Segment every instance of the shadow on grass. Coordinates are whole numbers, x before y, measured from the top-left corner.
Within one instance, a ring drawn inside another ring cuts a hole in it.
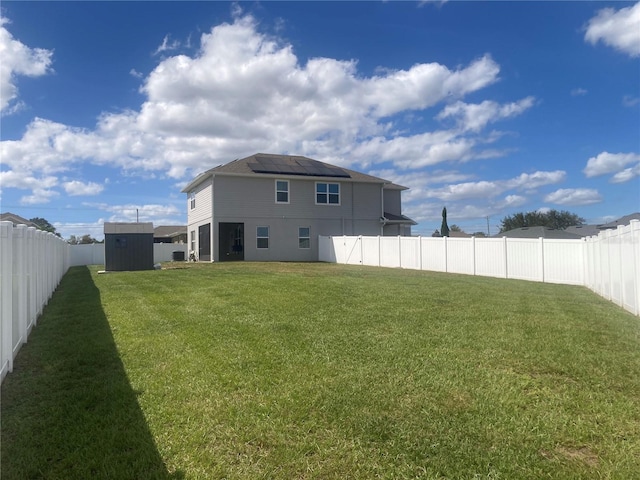
[[[86,267],[74,267],[66,274],[14,363],[14,371],[5,378],[1,394],[1,479],[39,478],[82,479],[179,479],[184,477],[182,472],[169,474],[163,462],[128,379],[100,302],[100,295]]]

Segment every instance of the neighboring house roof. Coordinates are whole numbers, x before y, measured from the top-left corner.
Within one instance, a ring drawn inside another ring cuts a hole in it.
[[[541,226],[534,226],[530,227],[523,227],[514,229],[494,235],[493,237],[526,238],[535,238],[564,239],[579,239],[583,237],[577,234],[571,233],[564,230],[550,229],[552,228]]]
[[[640,213],[636,212],[622,217],[614,221],[608,223],[602,224],[596,227],[601,230],[610,229],[614,229],[622,225],[622,226],[630,224],[631,220],[640,220]]]
[[[578,235],[581,237],[593,236],[599,234],[601,230],[599,229],[598,225],[576,225],[565,228],[566,232]]]
[[[467,238],[471,238],[473,236],[472,235],[465,232],[459,231],[451,231],[450,229],[449,233],[449,237]]]
[[[29,227],[34,227],[38,228],[36,224],[18,215],[8,212],[0,214],[0,221],[11,221],[15,226],[21,224],[27,225]]]
[[[381,183],[385,188],[405,190],[409,188],[394,184],[387,180],[345,168],[318,161],[303,156],[257,153],[248,157],[240,159],[212,168],[201,174],[183,188],[182,192],[187,193],[204,180],[213,174],[248,176],[256,176],[271,175],[283,177],[302,177],[327,179],[332,178],[336,180],[372,183]]]
[[[181,235],[187,235],[187,226],[159,226],[154,228],[154,238],[172,238]]]

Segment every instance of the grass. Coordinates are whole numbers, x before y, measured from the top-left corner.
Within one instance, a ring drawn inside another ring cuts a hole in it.
[[[640,321],[584,288],[457,275],[324,264],[237,263],[233,264],[169,264],[167,270],[97,275],[97,268],[71,268],[2,386],[2,478],[80,479],[85,478],[285,479],[390,478],[513,479],[634,478],[640,470]]]

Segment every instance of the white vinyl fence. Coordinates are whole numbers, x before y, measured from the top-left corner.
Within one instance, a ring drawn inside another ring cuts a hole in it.
[[[38,318],[69,266],[69,245],[62,239],[51,233],[44,232],[24,225],[13,226],[12,222],[2,221],[0,225],[0,381],[13,369],[13,361],[19,349],[27,340],[28,335],[36,324]]]
[[[104,244],[97,244],[72,245],[70,249],[70,266],[95,265],[105,265],[105,249]],[[178,251],[183,252],[185,260],[188,258],[188,248],[187,244],[169,243],[154,243],[154,264],[162,262],[172,261],[174,252]]]
[[[629,225],[613,230],[604,231],[597,236],[574,240],[554,239],[483,238],[431,237],[371,237],[355,236],[319,237],[319,261],[347,264],[402,268],[434,271],[585,286],[636,315],[640,315],[640,221],[635,220]]]

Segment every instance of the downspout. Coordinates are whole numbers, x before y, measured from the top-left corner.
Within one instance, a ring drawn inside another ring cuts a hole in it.
[[[383,183],[381,187],[381,211],[380,220],[381,218],[380,236],[384,236],[384,227],[386,223],[385,220],[386,220],[384,214],[384,187],[385,183]]]
[[[211,263],[215,262],[216,258],[216,251],[214,247],[216,243],[215,238],[216,238],[215,231],[215,225],[214,220],[213,211],[215,207],[213,203],[213,182],[217,174],[213,173],[211,175],[211,233],[209,241],[209,247],[211,250]]]

